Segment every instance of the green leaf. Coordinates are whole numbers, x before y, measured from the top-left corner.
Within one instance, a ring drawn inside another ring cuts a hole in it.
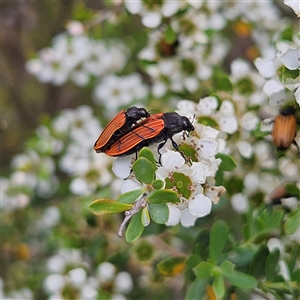
[[[225,288],[223,276],[221,275],[217,275],[219,276],[216,276],[213,282],[212,286],[214,290],[217,297],[217,299],[219,299],[223,298],[225,292]]]
[[[144,158],[148,159],[152,164],[155,169],[156,169],[156,163],[155,158],[153,153],[149,148],[145,147],[139,152],[139,158],[143,157]]]
[[[144,230],[144,227],[141,220],[142,210],[138,210],[140,211],[132,217],[128,226],[125,234],[125,238],[128,243],[131,243],[137,240],[142,234]]]
[[[156,180],[152,183],[152,187],[156,190],[159,190],[163,188],[165,184],[163,180],[158,179]]]
[[[206,126],[210,126],[214,128],[219,128],[219,126],[217,122],[215,120],[208,116],[202,116],[198,118],[198,123],[199,123]]]
[[[252,276],[238,271],[233,270],[235,271],[228,273],[223,273],[224,276],[231,284],[244,289],[249,289],[254,288],[257,284],[256,278]]]
[[[268,131],[261,131],[261,125],[259,122],[255,128],[252,133],[254,137],[259,138],[261,138],[265,136],[270,135],[270,132]]]
[[[186,260],[186,264],[187,268],[191,269],[197,266],[201,261],[201,259],[199,255],[195,254],[191,254]]]
[[[215,89],[219,90],[223,90],[226,91],[231,92],[233,88],[233,86],[228,76],[225,72],[219,70],[215,70],[217,71],[214,74],[214,81]]]
[[[224,274],[224,272],[227,273],[232,273],[234,270],[234,264],[227,260],[225,261],[221,264],[220,268]]]
[[[250,225],[248,224],[244,224],[242,227],[242,232],[244,241],[246,241],[250,238],[251,232]]]
[[[223,171],[220,169],[218,169],[215,175],[215,186],[219,186],[224,185],[224,171]]]
[[[284,225],[284,230],[287,235],[289,235],[294,234],[298,227],[299,227],[300,215],[300,208],[299,208],[295,211],[293,211],[285,222]]]
[[[160,262],[157,266],[158,270],[164,275],[169,276],[174,276],[180,273],[184,270],[185,266],[185,261],[186,257],[180,257],[170,257]]]
[[[286,184],[284,187],[285,190],[287,194],[291,195],[289,196],[294,196],[299,198],[300,192],[299,188],[295,185],[297,184]]]
[[[149,204],[148,209],[149,207],[149,211],[151,218],[155,223],[160,224],[164,224],[168,221],[169,215],[169,210],[166,204]]]
[[[203,261],[193,269],[196,276],[200,279],[207,278],[212,276],[215,265],[208,262]]]
[[[122,194],[117,198],[117,202],[122,203],[130,204],[134,202],[137,199],[143,194],[143,189],[136,189],[138,190],[133,190]]]
[[[268,281],[272,281],[275,278],[276,274],[275,270],[277,266],[279,260],[280,254],[280,252],[278,248],[276,248],[271,252],[268,254],[266,261],[266,271],[265,269],[266,274],[266,278]]]
[[[238,88],[240,92],[240,93],[244,94],[248,94],[252,92],[253,92],[253,87],[254,89],[253,85],[252,80],[251,80],[247,78],[242,78],[244,79],[239,80],[237,83]]]
[[[236,164],[234,160],[231,156],[222,153],[218,153],[216,156],[216,158],[220,158],[221,160],[221,164],[219,166],[220,169],[224,171],[232,171],[236,168]]]
[[[250,274],[257,278],[264,276],[265,276],[266,262],[266,260],[269,254],[269,250],[266,244],[261,244],[257,251],[255,253],[252,259],[252,261],[250,267]]]
[[[234,249],[228,252],[222,253],[219,258],[218,261],[219,262],[227,260],[234,264],[236,267],[243,268],[248,268],[255,252],[255,248],[251,246],[245,247],[246,246],[240,247],[234,248]]]
[[[147,201],[151,204],[160,204],[171,203],[175,203],[179,202],[179,200],[177,192],[170,190],[157,190],[159,191],[155,191],[151,196],[150,195]]]
[[[299,257],[300,257],[300,245],[296,244],[294,244],[290,252],[289,258],[287,259],[287,263],[290,273],[292,273],[295,267]]]
[[[150,218],[149,211],[147,207],[145,207],[142,209],[142,213],[141,218],[143,226],[148,226],[150,222]]]
[[[300,268],[299,268],[293,272],[291,276],[291,280],[297,282],[299,287],[300,282]]]
[[[135,249],[135,253],[136,253],[139,260],[141,261],[145,261],[151,259],[151,258],[154,253],[154,249],[152,245],[148,241],[144,240],[143,241],[139,243],[137,247]]]
[[[217,260],[219,256],[222,252],[225,246],[227,239],[228,234],[228,229],[226,223],[222,220],[218,220],[212,227],[210,233],[210,242],[209,249],[210,257],[213,261],[217,261]]]
[[[196,238],[195,243],[195,250],[194,252],[198,254],[201,258],[205,260],[208,259],[209,247],[209,241],[210,231],[207,229],[202,229]]]
[[[291,78],[292,79],[297,79],[299,76],[299,69],[291,70],[284,66],[283,68],[282,66],[282,76],[283,76],[289,79]]]
[[[174,31],[171,26],[168,26],[166,30],[165,29],[164,37],[165,41],[169,44],[171,45],[171,44],[175,43],[177,39],[177,35]]]
[[[187,292],[185,299],[186,300],[204,299],[204,297],[206,294],[206,288],[209,283],[208,279],[200,279],[196,278],[190,286]]]
[[[123,212],[131,209],[132,207],[132,205],[121,203],[118,202],[113,200],[107,199],[98,199],[94,201],[89,205],[89,207],[90,211],[95,214],[97,215],[106,214],[113,214]]]
[[[137,179],[142,182],[146,184],[151,184],[153,181],[155,177],[155,168],[152,163],[152,162],[147,159],[143,157],[141,157],[137,159],[133,165],[133,171],[136,176]]]
[[[284,211],[282,210],[277,210],[272,214],[270,218],[267,219],[265,224],[263,232],[268,231],[269,231],[273,229],[277,229],[279,227],[284,215]]]

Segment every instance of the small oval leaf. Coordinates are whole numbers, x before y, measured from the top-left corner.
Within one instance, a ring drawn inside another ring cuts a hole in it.
[[[204,261],[199,264],[193,269],[195,274],[196,275],[198,279],[208,278],[208,277],[212,276],[213,270],[215,267],[216,266],[208,262],[206,262]]]
[[[225,291],[225,287],[224,280],[222,275],[216,275],[212,286],[217,297],[217,299],[222,299],[224,295]]]
[[[170,257],[160,262],[157,266],[158,270],[164,275],[169,276],[174,276],[180,273],[184,270],[185,266],[185,257]]]
[[[133,171],[137,179],[142,182],[146,184],[151,184],[153,181],[155,177],[155,168],[152,163],[152,162],[147,159],[143,157],[141,157],[137,159],[133,165]]]
[[[150,223],[150,217],[149,212],[147,207],[145,207],[142,209],[142,213],[141,218],[143,226],[148,226]]]
[[[126,241],[129,243],[131,243],[137,240],[142,234],[144,230],[144,227],[141,220],[142,210],[139,210],[139,212],[133,216],[126,230],[125,237]]]
[[[228,229],[226,223],[222,220],[218,220],[212,227],[210,233],[210,242],[209,249],[210,257],[213,261],[217,261],[217,260],[219,256],[222,252],[225,246],[227,239],[228,233],[227,235]]]
[[[221,160],[221,164],[219,166],[220,169],[224,171],[232,171],[236,168],[236,164],[234,160],[231,156],[222,153],[218,153],[217,155],[216,153],[216,158],[220,158]]]
[[[294,234],[298,227],[299,227],[300,213],[300,207],[298,210],[291,213],[289,217],[285,222],[284,225],[284,229],[285,233],[289,235]]]
[[[130,204],[134,202],[137,199],[143,194],[143,189],[136,189],[138,190],[133,190],[122,194],[117,198],[117,202],[122,203]]]
[[[89,207],[90,211],[95,214],[97,215],[106,214],[113,214],[123,212],[131,209],[132,207],[132,205],[128,204],[120,203],[114,200],[106,199],[98,199],[94,201],[89,205]]]
[[[155,191],[148,199],[148,203],[153,204],[159,204],[170,203],[174,203],[179,202],[179,200],[177,192],[170,190],[157,190],[159,191]]]
[[[169,217],[169,210],[167,205],[165,204],[149,204],[148,206],[150,215],[152,220],[156,223],[159,224],[164,224],[168,221]]]
[[[152,151],[149,148],[145,147],[139,152],[139,158],[143,157],[147,159],[151,162],[154,167],[155,169],[156,167],[156,163],[155,158]]]
[[[254,288],[257,284],[256,278],[250,275],[238,271],[234,271],[230,273],[223,273],[223,276],[232,284],[236,286],[241,288],[248,289]]]
[[[159,179],[155,180],[152,184],[152,186],[155,190],[159,190],[163,188],[165,184],[163,180]]]

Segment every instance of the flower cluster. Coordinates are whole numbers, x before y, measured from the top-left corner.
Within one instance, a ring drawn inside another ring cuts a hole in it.
[[[133,287],[133,281],[131,275],[127,272],[118,272],[115,266],[108,262],[102,262],[96,267],[92,275],[88,275],[93,269],[88,263],[84,261],[82,252],[78,249],[60,249],[58,253],[49,258],[47,262],[46,262],[48,274],[43,281],[43,288],[48,297],[49,300],[53,300],[69,298],[88,299],[96,299],[99,297],[106,295],[112,297],[109,299],[127,299],[125,295],[129,294]]]
[[[162,7],[154,5],[149,5],[141,1],[135,2],[125,1],[125,6],[130,13],[142,15],[142,24],[153,29],[149,36],[148,44],[139,54],[139,59],[145,62],[151,62],[145,65],[145,70],[153,81],[152,92],[155,97],[163,98],[171,92],[176,95],[184,93],[198,94],[203,88],[200,84],[212,78],[213,74],[224,61],[230,50],[230,42],[227,36],[221,36],[217,33],[230,24],[232,24],[234,34],[245,39],[253,39],[256,43],[258,49],[247,49],[246,58],[252,60],[255,56],[254,52],[267,53],[266,49],[270,49],[268,37],[267,32],[279,30],[284,26],[284,22],[278,22],[279,11],[268,1],[256,3],[251,2],[243,3],[232,0],[230,4],[221,2],[204,2],[180,1],[176,2],[168,1],[163,1]],[[177,16],[172,18],[163,26],[159,27],[163,18]],[[255,29],[250,25],[256,21]]]
[[[109,157],[96,155],[93,150],[93,144],[101,130],[101,127],[98,120],[93,116],[91,107],[87,106],[80,106],[75,109],[68,109],[64,110],[47,125],[40,125],[36,131],[36,137],[32,139],[24,153],[19,154],[14,157],[11,163],[13,172],[9,178],[1,178],[2,199],[1,204],[2,208],[8,211],[24,207],[28,205],[34,192],[38,197],[45,198],[49,198],[53,196],[59,187],[59,178],[56,174],[60,171],[66,173],[71,178],[69,189],[72,194],[79,195],[86,195],[96,191],[99,185],[106,186],[111,180],[111,175],[107,167],[113,162]],[[54,156],[60,157],[56,165]]]
[[[54,37],[51,47],[45,48],[39,51],[37,57],[30,60],[26,63],[26,68],[29,73],[35,76],[40,81],[44,83],[50,82],[56,85],[61,85],[70,80],[78,86],[84,86],[88,84],[93,76],[98,78],[111,73],[117,72],[122,70],[127,62],[128,56],[128,48],[118,40],[111,40],[107,42],[100,40],[95,40],[83,35],[77,35],[73,36],[63,33]]]
[[[263,88],[264,93],[269,97],[270,105],[273,106],[279,106],[286,102],[291,97],[284,91],[286,90],[293,91],[296,102],[300,105],[299,73],[300,63],[300,42],[298,38],[294,36],[293,41],[281,41],[276,44],[277,48],[277,52],[276,56],[271,57],[269,56],[255,59],[255,64],[261,76],[267,80]]]
[[[137,73],[132,73],[126,76],[117,76],[112,74],[104,77],[96,86],[94,90],[94,102],[105,107],[108,116],[113,117],[119,109],[121,107],[129,107],[133,103],[144,103],[148,95],[148,87],[144,84],[143,84],[141,76]]]

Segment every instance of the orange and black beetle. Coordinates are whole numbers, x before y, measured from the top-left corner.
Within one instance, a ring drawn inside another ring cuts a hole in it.
[[[275,117],[274,122],[272,133],[272,137],[274,145],[276,146],[278,150],[284,150],[288,148],[292,143],[296,145],[298,147],[294,139],[295,139],[297,126],[297,121],[295,115],[295,109],[291,106],[288,107],[283,109],[282,109],[279,114]]]
[[[114,156],[120,156],[132,154],[138,152],[141,148],[149,146],[155,143],[163,142],[158,145],[158,152],[164,146],[168,139],[170,139],[174,148],[179,152],[178,146],[172,138],[176,133],[183,131],[187,131],[189,132],[194,130],[194,127],[187,117],[181,116],[174,112],[169,112],[167,113],[160,113],[152,115],[144,120],[123,136],[114,143],[104,151],[107,155]]]
[[[97,153],[104,152],[115,142],[132,129],[134,125],[138,124],[138,121],[143,118],[147,118],[151,115],[143,108],[138,108],[134,106],[120,112],[109,122],[95,143],[94,148]]]

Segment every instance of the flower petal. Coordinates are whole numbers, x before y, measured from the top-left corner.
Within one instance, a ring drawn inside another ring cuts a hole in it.
[[[189,201],[188,206],[189,211],[193,216],[198,217],[202,217],[210,213],[212,205],[212,201],[207,197],[202,194],[197,194],[193,199]]]

